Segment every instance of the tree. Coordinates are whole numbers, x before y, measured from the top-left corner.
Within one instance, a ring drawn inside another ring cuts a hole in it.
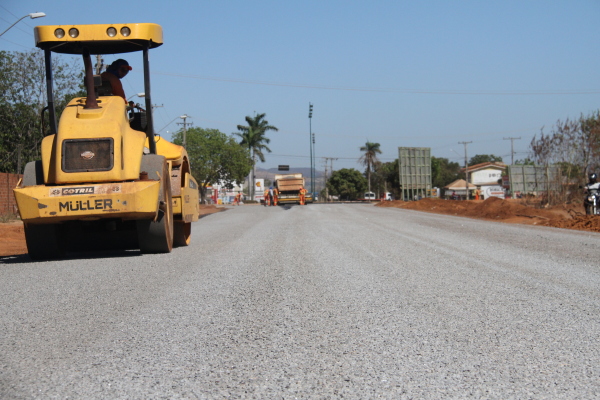
[[[359,162],[366,166],[366,171],[368,183],[368,191],[371,192],[371,172],[376,162],[378,162],[377,154],[381,154],[380,145],[379,143],[373,143],[367,141],[365,146],[360,147],[360,151],[365,153],[359,158]]]
[[[577,189],[586,179],[588,173],[597,171],[600,166],[600,111],[596,111],[587,116],[582,115],[577,119],[558,120],[549,134],[545,134],[542,127],[539,138],[535,135],[530,144],[530,157],[536,165],[547,166],[553,165],[559,167],[560,172],[559,176],[555,177],[552,183],[556,189],[548,190],[547,200],[551,203],[556,203],[568,200],[574,196],[578,197],[582,194],[577,193]]]
[[[252,162],[249,151],[243,147],[234,139],[216,129],[206,129],[195,127],[187,129],[186,136],[186,147],[190,161],[192,174],[199,183],[201,200],[204,204],[206,197],[206,188],[211,184],[220,183],[232,188],[232,183],[240,184],[252,169]],[[179,130],[173,136],[174,143],[181,145],[183,141],[183,130]]]
[[[600,111],[596,111],[587,116],[582,115],[576,120],[567,119],[563,121],[559,120],[547,135],[541,130],[540,137],[534,136],[530,144],[530,158],[538,165],[548,166],[554,164],[560,164],[562,172],[567,176],[572,176],[579,174],[582,181],[588,172],[596,171],[600,166]]]
[[[580,115],[579,122],[580,131],[578,140],[580,144],[575,146],[580,148],[582,160],[579,166],[583,171],[584,174],[595,171],[600,167],[600,111],[597,111],[588,116]]]
[[[460,165],[456,162],[451,162],[446,158],[441,158],[431,157],[432,179],[432,186],[434,187],[443,188],[457,179],[459,179],[461,169]]]
[[[399,179],[399,164],[397,159],[392,162],[376,163],[374,170],[371,176],[373,185],[377,193],[392,192],[397,197],[398,193],[397,192],[400,186]]]
[[[21,171],[26,162],[40,158],[40,147],[44,134],[41,118],[42,111],[46,105],[46,88],[44,54],[41,50],[34,50],[27,52],[12,52],[0,51],[0,172],[18,172],[20,166]],[[54,57],[52,68],[56,113],[58,117],[70,99],[81,94],[83,78],[83,69],[80,64],[60,57]]]
[[[267,145],[271,140],[264,135],[270,130],[278,131],[277,127],[268,124],[270,123],[265,119],[266,113],[258,114],[253,117],[247,116],[245,118],[247,125],[237,125],[238,132],[233,133],[241,138],[240,145],[244,146],[250,151],[252,162],[251,176],[249,186],[252,190],[249,194],[253,200],[254,198],[254,181],[256,158],[260,159],[261,162],[265,162],[265,159],[263,151],[272,152]]]
[[[533,159],[532,161],[529,157],[528,157],[524,159],[520,159],[516,160],[514,164],[517,165],[534,165]]]
[[[367,186],[367,182],[363,174],[361,174],[357,169],[339,169],[341,170],[334,171],[326,183],[330,194],[337,195],[342,199],[349,200],[354,200],[361,197]]]
[[[497,156],[493,155],[475,155],[469,160],[468,164],[469,166],[490,162],[502,162],[502,157]]]

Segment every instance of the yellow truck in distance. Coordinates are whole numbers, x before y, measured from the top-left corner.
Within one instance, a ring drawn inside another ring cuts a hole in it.
[[[198,220],[198,186],[192,175],[186,149],[154,135],[153,115],[139,110],[130,117],[125,100],[120,96],[100,95],[107,85],[93,74],[91,55],[141,52],[143,57],[146,110],[152,110],[148,51],[163,44],[162,28],[158,24],[141,23],[136,24],[39,26],[34,29],[36,45],[45,52],[49,131],[41,146],[41,160],[28,163],[25,168],[23,178],[14,191],[25,234],[29,254],[32,259],[62,258],[67,250],[77,251],[94,244],[114,244],[118,246],[135,247],[146,253],[167,253],[175,246],[189,245],[191,236],[191,223]],[[53,52],[83,56],[86,96],[71,100],[57,122],[55,116],[51,56]]]
[[[278,174],[274,175],[275,185],[278,191],[278,204],[282,205],[287,204],[300,204],[300,189],[305,186],[305,181],[301,173],[296,173],[294,174]],[[306,193],[306,203],[312,202],[312,193]]]

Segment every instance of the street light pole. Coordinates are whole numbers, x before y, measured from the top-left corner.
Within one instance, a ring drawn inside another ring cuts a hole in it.
[[[313,182],[314,182],[313,175],[313,146],[312,125],[312,116],[313,106],[309,101],[309,137],[310,157],[311,179],[311,193],[314,197]]]
[[[41,12],[37,12],[35,13],[31,13],[26,15],[22,17],[1,33],[0,32],[0,36],[1,36],[9,30],[19,22],[24,19],[24,18],[29,17],[32,19],[43,17],[47,16],[46,15],[45,13]]]
[[[132,98],[136,96],[141,98],[145,97],[145,93],[138,93],[136,94],[135,94],[131,96],[126,100],[128,101],[132,99]]]
[[[316,184],[315,185],[316,172],[316,161],[315,140],[315,134],[313,131],[312,136],[312,148],[313,164],[312,162],[313,167],[311,177],[311,190],[313,202],[315,201],[315,190]]]

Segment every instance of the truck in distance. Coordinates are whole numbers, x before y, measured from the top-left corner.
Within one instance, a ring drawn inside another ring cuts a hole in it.
[[[293,174],[276,174],[274,178],[275,182],[275,186],[278,191],[278,204],[282,205],[287,204],[300,204],[300,190],[305,187],[305,181],[301,173],[297,173]],[[312,202],[312,194],[307,192],[305,202],[307,203]]]

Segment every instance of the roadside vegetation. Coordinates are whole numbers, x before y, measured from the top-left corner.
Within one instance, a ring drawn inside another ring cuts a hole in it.
[[[257,114],[253,117],[247,116],[245,118],[247,125],[238,125],[237,128],[239,132],[234,132],[241,140],[239,145],[246,147],[250,153],[252,169],[251,170],[252,174],[249,177],[249,182],[248,188],[250,189],[249,195],[252,200],[254,197],[254,191],[255,187],[250,182],[254,182],[255,168],[257,157],[261,162],[265,162],[265,157],[264,152],[271,152],[270,148],[266,145],[270,143],[270,139],[265,135],[269,131],[278,131],[278,128],[270,124],[265,118],[266,114],[262,113],[263,114]]]
[[[551,128],[549,133],[545,135],[543,127],[539,135],[534,136],[530,144],[530,158],[533,163],[544,166],[555,165],[560,165],[563,176],[571,180],[578,180],[580,184],[585,182],[587,174],[594,172],[598,173],[600,166],[600,111],[595,111],[588,115],[582,115],[577,119],[560,120]]]
[[[0,172],[15,173],[21,173],[26,163],[40,158],[40,150],[41,142],[48,127],[49,113],[45,110],[46,104],[46,86],[44,60],[44,53],[40,50],[33,50],[25,52],[14,52],[0,51]],[[82,94],[83,72],[78,62],[73,62],[73,57],[63,56],[53,58],[53,72],[55,96],[56,114],[57,119],[62,112],[69,100]]]
[[[193,176],[199,184],[201,203],[204,204],[207,196],[207,188],[210,184],[220,183],[231,188],[233,183],[242,183],[251,170],[252,166],[252,161],[249,150],[240,144],[232,137],[215,129],[206,129],[195,127],[186,130],[186,149],[190,158]],[[173,134],[173,142],[181,146],[183,142],[183,130]]]
[[[530,141],[528,158],[513,161],[515,165],[558,166],[560,171],[554,186],[562,188],[558,193],[553,193],[544,200],[549,204],[559,204],[571,201],[580,201],[582,194],[582,187],[587,181],[588,173],[600,173],[600,109],[587,115],[581,114],[579,118],[560,120],[546,133],[544,128]],[[378,143],[368,142],[359,148],[361,153],[357,161],[365,167],[364,172],[358,172],[366,179],[366,186],[349,171],[355,171],[351,169],[339,174],[333,173],[326,183],[329,195],[337,196],[341,199],[354,200],[362,197],[364,190],[380,193],[391,192],[395,198],[399,198],[399,171],[398,160],[383,163],[378,160],[377,155],[383,152]],[[445,158],[431,157],[432,187],[442,188],[458,179],[465,179],[463,165]],[[469,159],[468,166],[489,162],[503,162],[502,157],[491,154],[477,154]]]
[[[17,52],[0,51],[0,172],[13,173],[22,173],[27,162],[39,159],[41,142],[47,130],[50,117],[46,108],[46,83],[44,69],[44,56],[42,51],[35,49],[29,51]],[[270,153],[268,133],[279,129],[269,123],[264,112],[245,117],[245,123],[237,126],[238,131],[230,135],[208,128],[191,128],[188,134],[188,151],[192,159],[194,175],[201,184],[201,197],[206,198],[205,188],[208,184],[219,181],[227,184],[240,183],[248,178],[248,186],[253,192],[254,169],[258,161],[264,162],[266,153]],[[558,201],[568,201],[567,195],[576,198],[580,196],[579,187],[586,183],[587,175],[592,172],[600,172],[600,110],[572,119],[559,120],[546,132],[544,127],[530,142],[528,157],[514,162],[518,164],[547,166],[559,165],[561,185],[569,187]],[[398,162],[379,162],[378,155],[384,152],[379,143],[367,141],[364,146],[359,146],[358,162],[366,168],[361,172],[355,169],[347,169],[333,172],[326,182],[328,194],[342,198],[353,199],[360,198],[366,190],[378,193],[391,192],[399,199]],[[60,56],[53,58],[53,71],[56,113],[57,120],[68,102],[74,97],[83,95],[83,72],[78,61],[74,57]],[[463,165],[445,158],[431,157],[432,186],[442,188],[457,179],[464,179]],[[487,162],[502,162],[502,157],[491,154],[477,154],[469,159],[469,166]],[[174,133],[174,140],[181,144],[182,131]],[[356,172],[365,180],[357,179]]]

